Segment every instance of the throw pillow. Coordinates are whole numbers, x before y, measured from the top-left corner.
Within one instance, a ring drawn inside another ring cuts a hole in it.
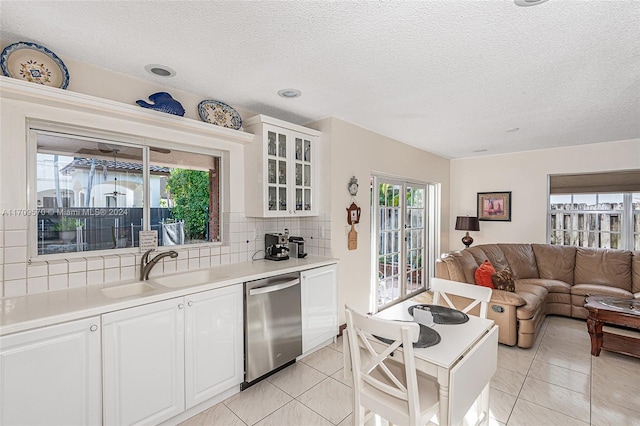
[[[512,271],[508,268],[493,274],[491,278],[495,289],[502,290],[510,292],[515,292],[515,286]]]
[[[492,281],[492,275],[496,273],[496,271],[492,264],[486,259],[478,268],[475,272],[475,280],[477,285],[488,287],[493,289],[494,285]]]

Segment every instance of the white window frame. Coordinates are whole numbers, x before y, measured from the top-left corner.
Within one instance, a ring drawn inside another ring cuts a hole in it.
[[[93,256],[113,255],[140,252],[139,247],[103,250],[95,250],[80,252],[70,252],[55,254],[38,254],[37,198],[37,134],[48,134],[61,135],[68,138],[99,142],[110,143],[142,149],[143,177],[143,230],[150,230],[150,173],[149,168],[150,160],[149,149],[153,147],[219,157],[220,161],[219,182],[219,202],[220,208],[219,219],[221,241],[171,246],[175,248],[192,248],[223,245],[224,226],[223,215],[224,198],[228,196],[226,165],[228,164],[228,153],[217,149],[149,138],[145,138],[133,135],[99,130],[39,120],[27,120],[27,193],[28,211],[33,213],[29,215],[28,232],[28,246],[29,262],[36,261],[75,258]]]

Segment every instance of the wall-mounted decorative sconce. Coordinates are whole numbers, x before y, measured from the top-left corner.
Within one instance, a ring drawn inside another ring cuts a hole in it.
[[[478,217],[462,216],[457,216],[456,222],[455,229],[467,231],[465,236],[462,238],[462,242],[468,249],[473,242],[473,238],[470,236],[468,231],[479,231],[479,222]]]

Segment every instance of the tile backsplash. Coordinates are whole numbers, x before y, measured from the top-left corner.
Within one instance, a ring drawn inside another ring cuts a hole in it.
[[[138,276],[142,253],[134,252],[112,254],[106,251],[98,256],[89,251],[85,257],[71,257],[67,259],[35,260],[28,262],[27,217],[0,216],[0,297],[10,297],[134,279]],[[264,234],[274,232],[284,233],[286,227],[291,235],[305,238],[305,250],[311,255],[331,256],[331,224],[329,212],[316,217],[300,218],[247,218],[241,213],[226,213],[223,218],[224,228],[224,244],[193,247],[185,246],[174,249],[180,253],[177,259],[165,258],[153,268],[151,276],[205,268],[260,259],[264,256]],[[159,250],[170,249],[164,247]]]

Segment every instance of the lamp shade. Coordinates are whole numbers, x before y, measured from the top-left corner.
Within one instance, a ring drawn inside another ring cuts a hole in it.
[[[474,231],[479,231],[479,222],[478,217],[462,216],[458,216],[456,220],[455,230]]]

